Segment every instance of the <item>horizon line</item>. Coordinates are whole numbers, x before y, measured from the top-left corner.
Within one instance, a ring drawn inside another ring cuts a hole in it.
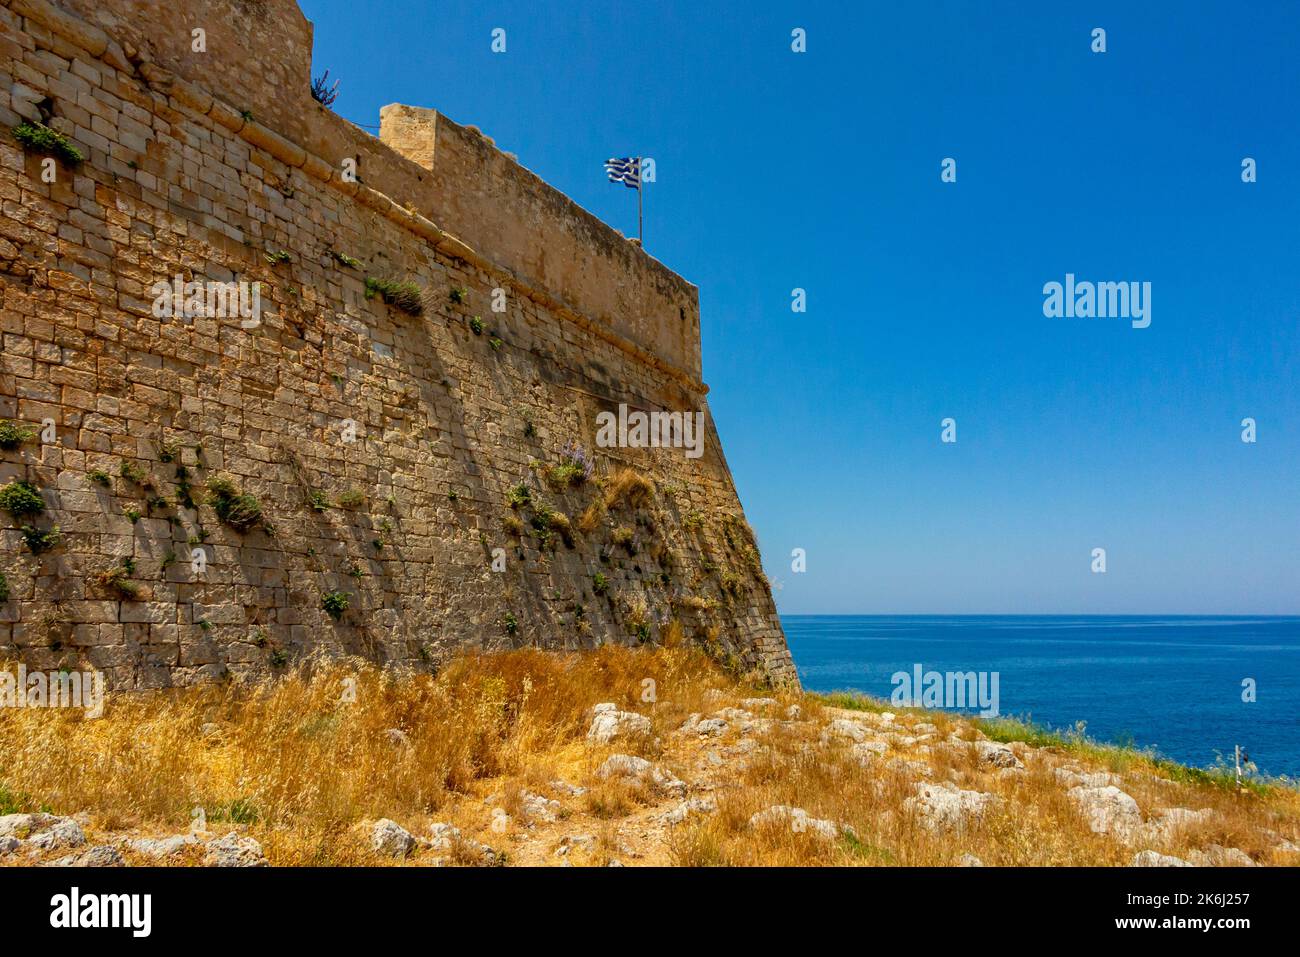
[[[1080,613],[1064,612],[1037,613],[1025,612],[809,612],[778,612],[778,617],[910,617],[987,618],[1038,618],[1059,617],[1082,618],[1141,618],[1158,617],[1183,618],[1300,618],[1300,612],[1290,613],[1186,613],[1182,612],[1144,613],[1125,612],[1121,613],[1097,612]]]

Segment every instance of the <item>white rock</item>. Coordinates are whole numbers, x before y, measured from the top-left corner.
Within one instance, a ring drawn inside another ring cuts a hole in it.
[[[380,819],[373,824],[370,835],[370,842],[372,850],[389,857],[404,857],[410,854],[416,843],[414,837],[405,829],[390,819]]]
[[[946,782],[921,782],[914,785],[915,796],[903,801],[903,807],[919,815],[921,822],[929,828],[958,828],[968,819],[981,817],[987,809],[998,802],[996,795],[970,790],[964,790]]]
[[[587,735],[587,740],[596,743],[607,743],[621,737],[649,735],[653,729],[649,719],[642,715],[632,712],[619,711],[614,703],[602,703],[593,708],[593,719]]]
[[[68,867],[106,867],[123,865],[124,860],[120,852],[115,848],[108,845],[95,845],[77,854],[69,855],[52,862],[51,866]]]
[[[457,846],[484,865],[495,865],[499,860],[497,853],[493,848],[464,836],[460,830],[454,826],[443,822],[436,822],[431,825],[431,847],[436,850],[446,852],[454,850]]]
[[[1198,866],[1214,866],[1218,867],[1233,866],[1241,866],[1252,867],[1257,866],[1253,859],[1239,848],[1226,848],[1216,844],[1211,844],[1200,850],[1194,850],[1189,855],[1191,863]]]
[[[925,778],[933,777],[933,772],[929,765],[922,761],[899,757],[893,757],[886,762],[886,768],[900,774]]]
[[[679,732],[685,734],[697,734],[700,738],[720,735],[726,731],[728,726],[726,721],[721,718],[711,718],[705,719],[700,713],[693,713],[688,718],[679,728]]]
[[[785,714],[788,720],[796,721],[802,718],[804,712],[799,704],[791,704],[786,710]]]
[[[1161,854],[1151,850],[1144,850],[1134,855],[1130,866],[1139,867],[1188,867],[1193,866],[1181,858]]]
[[[1102,787],[1075,786],[1066,793],[1087,819],[1090,829],[1096,833],[1125,836],[1142,823],[1142,816],[1136,801],[1127,793],[1112,785]]]
[[[888,745],[882,741],[868,741],[853,744],[851,750],[854,757],[858,762],[865,765],[874,761],[883,756],[888,751]]]
[[[829,820],[813,818],[804,809],[783,805],[775,805],[753,815],[749,821],[750,828],[771,825],[788,826],[791,833],[809,833],[825,839],[835,839],[841,834],[841,826]]]
[[[584,787],[572,784],[560,779],[555,779],[550,782],[551,787],[568,795],[576,797],[586,794],[588,789]]]
[[[539,820],[547,823],[557,821],[563,808],[559,802],[537,794],[525,791],[520,794],[524,815],[533,820]]]
[[[714,717],[721,719],[725,722],[734,722],[739,723],[753,720],[755,716],[749,711],[739,708],[723,708],[715,713]]]
[[[759,710],[764,710],[777,707],[779,703],[775,699],[768,697],[759,697],[757,698],[749,698],[741,700],[741,707],[752,711]]]
[[[772,718],[760,717],[755,717],[743,723],[740,728],[741,735],[762,734],[770,732],[773,728],[777,726],[778,722]],[[781,726],[789,730],[789,724],[785,722],[780,722]]]
[[[1081,773],[1074,769],[1062,768],[1055,768],[1052,773],[1060,783],[1068,787],[1078,786],[1099,788],[1120,783],[1118,778],[1109,772],[1087,772]]]
[[[1143,827],[1143,832],[1153,841],[1168,840],[1179,829],[1210,821],[1216,813],[1210,808],[1196,810],[1180,807],[1160,809],[1153,820]]]
[[[957,860],[957,866],[962,867],[983,867],[985,866],[981,859],[971,853],[965,853]]]
[[[828,734],[834,737],[846,738],[859,743],[866,741],[870,735],[868,730],[861,722],[843,718],[838,718],[831,721],[827,728]]]
[[[1007,745],[1000,743],[988,741],[977,741],[973,743],[981,762],[1000,768],[1007,768],[1020,769],[1024,767],[1023,763]]]
[[[686,785],[670,772],[640,757],[623,754],[615,754],[606,760],[596,772],[598,777],[605,779],[612,777],[624,777],[647,781],[661,791],[679,797],[685,797]]]
[[[26,840],[25,844],[28,849],[35,851],[46,851],[55,849],[80,847],[86,843],[85,835],[80,825],[71,817],[55,818]]]
[[[671,827],[681,823],[693,813],[700,814],[717,812],[717,800],[711,796],[689,798],[663,814],[660,819]]]
[[[160,838],[144,838],[128,840],[125,845],[130,849],[147,857],[159,859],[179,853],[187,847],[198,843],[198,838],[191,834]]]
[[[22,843],[19,839],[10,836],[0,837],[0,857],[6,856],[19,848]]]
[[[23,840],[32,834],[50,825],[58,819],[52,815],[41,813],[17,813],[0,817],[0,837],[11,837]]]
[[[227,867],[243,867],[268,866],[260,844],[254,838],[240,835],[233,831],[221,837],[206,842],[203,862],[204,866]]]
[[[577,834],[575,835],[567,835],[563,838],[554,853],[558,856],[565,857],[573,850],[579,848],[590,851],[595,846],[596,840],[594,836],[589,834]]]
[[[459,828],[445,822],[433,822],[430,827],[431,836],[430,843],[433,849],[443,851],[451,849],[455,841],[462,839],[462,833]]]

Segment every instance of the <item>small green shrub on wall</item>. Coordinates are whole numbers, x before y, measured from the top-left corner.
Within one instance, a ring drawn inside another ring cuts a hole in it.
[[[336,621],[340,620],[349,606],[350,598],[349,593],[335,590],[324,593],[322,597],[322,609]]]
[[[7,421],[0,421],[0,449],[8,451],[17,448],[35,437],[35,431],[21,424]]]
[[[16,140],[28,150],[53,156],[72,166],[80,164],[85,158],[65,135],[40,123],[24,122],[12,130]]]
[[[55,548],[62,540],[61,532],[59,526],[53,526],[49,531],[44,531],[29,525],[24,525],[21,529],[25,544],[33,554],[40,554]]]
[[[242,492],[228,479],[215,476],[206,483],[213,496],[211,503],[219,520],[241,533],[245,533],[264,521],[260,502],[253,496]]]
[[[7,512],[16,519],[31,515],[42,514],[45,509],[45,504],[37,488],[29,482],[22,480],[16,480],[0,487],[0,509]]]

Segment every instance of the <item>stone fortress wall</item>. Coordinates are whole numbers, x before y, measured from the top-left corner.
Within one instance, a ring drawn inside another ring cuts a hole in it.
[[[586,648],[608,641],[698,640],[735,666],[796,680],[775,607],[710,416],[701,380],[697,289],[543,182],[480,133],[427,109],[386,106],[378,139],[342,119],[310,97],[312,27],[292,0],[3,0],[0,11],[0,419],[10,423],[8,448],[0,448],[0,485],[30,484],[45,510],[0,516],[0,568],[9,596],[0,603],[0,657],[43,669],[96,667],[120,690],[269,674],[316,650],[420,667],[462,647]],[[623,404],[640,411],[703,411],[707,439],[700,459],[673,448],[596,448],[597,415]],[[156,282],[255,283],[262,307],[256,323],[207,314],[158,316]],[[54,157],[7,132],[25,123],[60,133],[84,158]],[[595,461],[590,482],[556,469],[574,444]],[[419,302],[388,304],[367,280],[415,285]],[[193,29],[204,29],[205,52],[194,51]]]

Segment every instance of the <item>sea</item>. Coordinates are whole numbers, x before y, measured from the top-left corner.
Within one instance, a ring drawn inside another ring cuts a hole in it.
[[[835,616],[783,615],[781,620],[804,688],[810,691],[856,691],[888,700],[900,684],[891,680],[899,672],[984,672],[998,675],[998,710],[1002,716],[1023,718],[1057,731],[1069,731],[1083,721],[1088,738],[1150,750],[1193,767],[1233,766],[1235,747],[1240,745],[1260,776],[1300,779],[1300,617],[1097,616]]]

